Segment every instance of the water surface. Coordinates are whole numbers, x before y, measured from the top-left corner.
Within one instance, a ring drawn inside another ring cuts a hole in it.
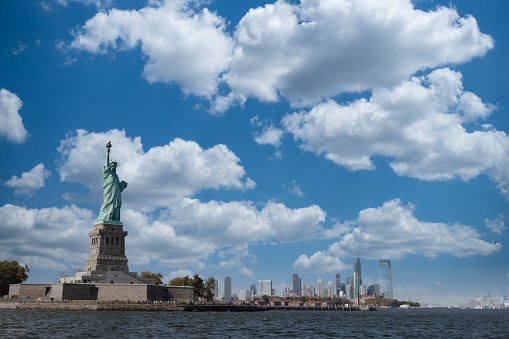
[[[344,337],[378,338],[383,337],[408,338],[436,337],[445,338],[509,338],[509,309],[495,310],[428,309],[382,309],[376,312],[314,311],[275,311],[248,313],[153,312],[75,311],[5,310],[0,310],[0,338],[109,338],[113,337],[134,338],[158,338],[162,337],[183,338],[197,337],[214,338],[283,337],[315,338]]]

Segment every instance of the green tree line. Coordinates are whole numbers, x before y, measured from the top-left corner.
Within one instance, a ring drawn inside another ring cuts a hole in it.
[[[213,289],[215,289],[215,279],[212,277],[208,278],[206,281],[197,274],[196,274],[191,278],[187,275],[184,277],[179,277],[172,279],[169,283],[170,286],[189,286],[193,287],[193,296],[196,298],[203,298],[209,301],[213,300]]]

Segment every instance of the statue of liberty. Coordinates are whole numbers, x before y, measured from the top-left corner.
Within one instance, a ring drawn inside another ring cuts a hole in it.
[[[116,169],[118,165],[117,161],[110,161],[109,157],[111,145],[109,140],[106,145],[107,151],[106,158],[106,162],[103,168],[103,174],[104,182],[102,187],[103,189],[103,202],[98,219],[95,224],[111,222],[120,223],[120,211],[122,203],[121,193],[127,186],[127,182],[123,181],[119,181],[118,175],[116,173]]]

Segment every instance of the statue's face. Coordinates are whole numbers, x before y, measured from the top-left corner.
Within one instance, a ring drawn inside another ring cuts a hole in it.
[[[115,172],[117,167],[117,164],[115,163],[111,163],[110,166],[111,170]]]

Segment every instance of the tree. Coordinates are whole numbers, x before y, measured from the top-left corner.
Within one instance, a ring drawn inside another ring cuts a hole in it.
[[[269,296],[265,295],[263,295],[262,298],[263,302],[264,300],[265,305],[268,305],[270,301],[269,298]]]
[[[213,292],[216,286],[216,282],[214,278],[212,277],[211,277],[206,280],[205,285],[204,298],[209,301],[213,300],[214,295]]]
[[[212,291],[215,287],[215,281],[213,277],[209,278],[206,282],[198,274],[194,274],[193,278],[189,278],[189,276],[173,278],[169,283],[170,286],[189,286],[193,287],[193,295],[196,299],[202,297],[208,300],[212,300],[213,296]]]
[[[0,264],[0,296],[8,294],[9,290],[9,284],[18,284],[23,282],[27,280],[28,276],[25,272],[25,268],[19,265],[18,261],[2,261]]]
[[[154,278],[156,282],[156,285],[160,285],[163,284],[162,279],[163,277],[161,273],[151,273],[151,271],[143,271],[141,274],[141,278]]]
[[[184,277],[177,277],[171,280],[170,279],[169,285],[172,286],[192,286],[190,280],[192,280],[187,275]]]
[[[192,280],[192,284],[191,285],[193,288],[193,296],[199,298],[199,297],[203,297],[205,288],[203,279],[197,274],[195,274]]]

